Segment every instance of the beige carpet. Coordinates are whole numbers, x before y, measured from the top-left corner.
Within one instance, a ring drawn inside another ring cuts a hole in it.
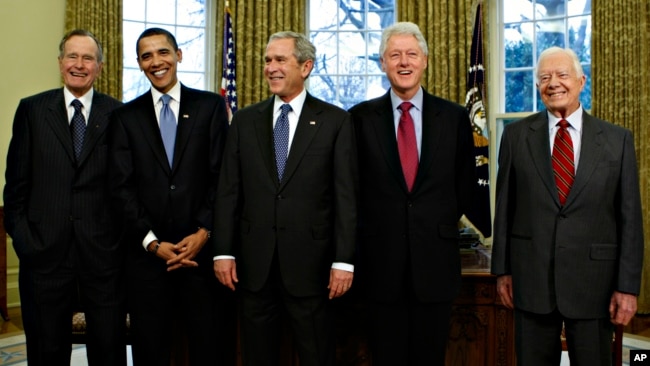
[[[5,366],[5,365],[26,366],[27,362],[25,350],[25,343],[24,334],[20,333],[4,336],[0,338],[0,365]],[[85,351],[85,345],[72,345],[71,366],[87,366],[88,364]],[[130,358],[130,346],[127,346],[127,354],[128,356],[127,365],[132,366],[132,362]]]

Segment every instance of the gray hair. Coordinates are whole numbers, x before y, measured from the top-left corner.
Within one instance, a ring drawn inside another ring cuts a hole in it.
[[[415,37],[419,45],[425,56],[428,56],[428,48],[427,43],[425,39],[418,26],[411,22],[398,22],[384,29],[382,36],[380,45],[379,52],[380,57],[383,57],[388,41],[392,36],[397,35],[411,35]]]
[[[75,36],[85,36],[89,37],[94,40],[97,46],[97,55],[96,55],[98,64],[103,62],[103,50],[101,44],[98,39],[94,35],[94,34],[89,31],[82,29],[75,29],[70,31],[64,35],[60,42],[59,47],[59,58],[64,58],[64,50],[66,42],[71,38]]]
[[[316,48],[309,40],[305,35],[300,33],[289,31],[283,31],[272,34],[269,39],[269,43],[274,40],[283,39],[294,39],[294,55],[299,63],[302,64],[308,60],[311,60],[315,62],[316,56]]]
[[[572,49],[568,48],[562,48],[554,46],[544,50],[539,56],[535,72],[535,76],[537,81],[539,81],[539,65],[544,58],[557,54],[564,54],[570,57],[573,63],[573,66],[576,72],[578,77],[584,76],[584,72],[582,66],[578,57],[576,53]]]

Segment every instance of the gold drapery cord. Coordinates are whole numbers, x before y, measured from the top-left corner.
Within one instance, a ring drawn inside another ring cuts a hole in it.
[[[650,238],[650,146],[650,129],[648,123],[650,119],[650,30],[650,3],[646,0],[621,0],[614,2],[607,0],[592,0],[592,111],[593,115],[630,129],[633,133],[638,163],[643,212],[644,236],[647,242]],[[638,304],[638,313],[650,314],[650,252],[646,243],[644,258],[644,267],[641,292]]]
[[[110,95],[119,100],[122,100],[122,61],[123,53],[122,30],[122,0],[87,1],[83,0],[67,0],[65,14],[65,32],[78,28],[87,30],[93,33],[102,44],[104,55],[104,65],[101,73],[93,86],[98,91]]]
[[[236,40],[236,72],[237,92],[239,108],[267,99],[271,95],[263,73],[265,48],[270,35],[279,31],[294,31],[300,33],[305,33],[306,27],[306,0],[229,0],[228,5],[231,13],[234,28],[233,32]],[[220,85],[222,65],[223,32],[225,8],[225,1],[217,1],[216,56],[215,85]]]

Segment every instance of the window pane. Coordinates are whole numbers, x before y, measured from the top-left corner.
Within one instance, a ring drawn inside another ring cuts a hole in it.
[[[146,0],[128,0],[123,2],[123,19],[128,20],[138,20],[142,18],[142,14],[144,14],[145,10]]]
[[[148,1],[146,9],[146,21],[151,22],[169,24],[174,24],[176,19],[175,15],[176,11],[176,0],[156,0],[154,1]]]
[[[583,65],[583,70],[586,77],[586,81],[585,86],[580,96],[581,103],[584,109],[591,110],[592,105],[591,104],[592,87],[591,76],[591,65]]]
[[[506,104],[505,102],[506,108],[505,112],[516,112],[533,111],[533,96],[534,80],[532,71],[517,71],[515,72],[506,72],[505,76],[506,88]]]
[[[570,0],[568,3],[568,16],[574,15],[589,14],[591,13],[591,6],[592,0]]]
[[[205,71],[205,38],[204,29],[200,28],[178,27],[176,32],[176,36],[179,47],[182,50],[183,62],[178,64],[178,71]],[[200,88],[203,89],[204,85]]]
[[[531,38],[524,37],[516,28],[508,28],[504,34],[505,36],[505,67],[508,68],[529,67],[533,67],[533,46]],[[532,26],[532,23],[523,23],[522,26]]]
[[[145,30],[144,24],[140,22],[135,22],[123,21],[123,67],[127,67],[138,68],[136,48],[136,44],[138,36]]]
[[[569,42],[570,46],[577,54],[581,62],[591,64],[591,54],[590,50],[591,46],[591,16],[584,16],[582,17],[577,17],[569,18],[568,22],[569,24]]]
[[[309,5],[310,12],[309,16],[310,28],[313,30],[336,30],[338,22],[338,10],[337,1],[329,0],[320,0],[316,1],[311,1]]]
[[[538,15],[537,19],[542,19],[552,17],[564,17],[566,14],[566,4],[567,0],[537,0],[536,13]]]
[[[316,47],[317,52],[315,66],[313,73],[318,74],[338,74],[337,64],[338,46],[337,32],[312,32],[311,37],[311,41]]]
[[[129,101],[149,90],[150,86],[150,82],[139,69],[129,69],[125,68],[123,71],[123,101]]]
[[[201,89],[201,90],[205,89],[204,77],[204,73],[181,72],[179,70],[178,75],[179,80],[185,85],[192,88]]]
[[[203,27],[206,25],[205,0],[178,0],[177,11],[177,24],[182,25],[189,25]]]
[[[544,50],[552,46],[557,46],[563,48],[565,47],[565,31],[564,20],[558,20],[554,21],[550,21],[538,22],[537,39],[537,56]]]
[[[382,29],[395,22],[395,0],[309,0],[309,20],[310,38],[317,50],[317,58],[308,87],[310,93],[331,103],[347,108],[361,101],[384,94],[388,83],[379,63],[379,46]]]

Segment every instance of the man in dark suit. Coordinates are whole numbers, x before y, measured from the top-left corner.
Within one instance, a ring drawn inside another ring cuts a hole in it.
[[[356,154],[352,124],[348,112],[317,99],[307,93],[304,84],[313,68],[315,48],[304,35],[292,32],[280,32],[271,36],[266,51],[264,73],[274,96],[266,101],[239,110],[234,116],[227,142],[216,203],[214,252],[215,256],[214,270],[221,283],[234,290],[237,283],[241,302],[242,353],[244,365],[278,365],[282,312],[288,313],[301,366],[334,365],[335,348],[330,299],[343,295],[351,287],[354,266],[357,186]]]
[[[579,97],[586,79],[578,58],[572,50],[553,47],[541,53],[536,71],[537,87],[547,109],[505,127],[500,147],[495,226],[492,260],[492,272],[497,275],[497,290],[504,304],[515,309],[515,328],[517,365],[559,365],[561,356],[560,332],[564,323],[571,363],[578,365],[611,365],[611,348],[613,324],[627,324],[636,312],[642,270],[643,242],[641,209],[634,144],[630,131],[591,116],[583,110]],[[563,158],[556,154],[564,151]]]
[[[65,86],[22,99],[16,111],[6,167],[6,185],[4,189],[5,225],[19,259],[19,284],[22,316],[26,338],[29,365],[69,365],[71,354],[71,318],[79,300],[87,320],[87,356],[90,365],[126,365],[124,296],[122,291],[123,253],[119,244],[119,231],[110,217],[107,177],[107,151],[106,132],[110,113],[120,102],[93,89],[93,84],[103,67],[103,55],[100,43],[89,31],[73,30],[64,36],[59,46],[59,67]],[[77,131],[78,144],[72,142]]]
[[[170,365],[171,350],[178,341],[178,334],[187,341],[188,360],[190,365],[233,365],[235,335],[232,294],[221,286],[212,273],[211,247],[204,247],[209,238],[213,222],[212,212],[228,124],[225,103],[222,97],[213,93],[187,88],[177,80],[177,65],[183,58],[173,34],[163,29],[150,27],[141,34],[137,42],[138,65],[152,84],[152,89],[114,112],[110,138],[110,177],[114,202],[119,209],[127,231],[127,302],[131,320],[133,361],[135,365]],[[170,115],[174,135],[168,141],[164,129]]]
[[[373,365],[444,365],[451,305],[460,287],[461,273],[458,240],[458,222],[469,203],[474,171],[471,125],[466,108],[429,94],[421,87],[421,79],[427,64],[427,44],[416,24],[401,21],[383,30],[379,53],[382,68],[391,84],[389,92],[378,98],[361,103],[350,109],[354,121],[359,156],[360,178],[359,232],[361,261],[359,272],[362,287],[369,300]]]

